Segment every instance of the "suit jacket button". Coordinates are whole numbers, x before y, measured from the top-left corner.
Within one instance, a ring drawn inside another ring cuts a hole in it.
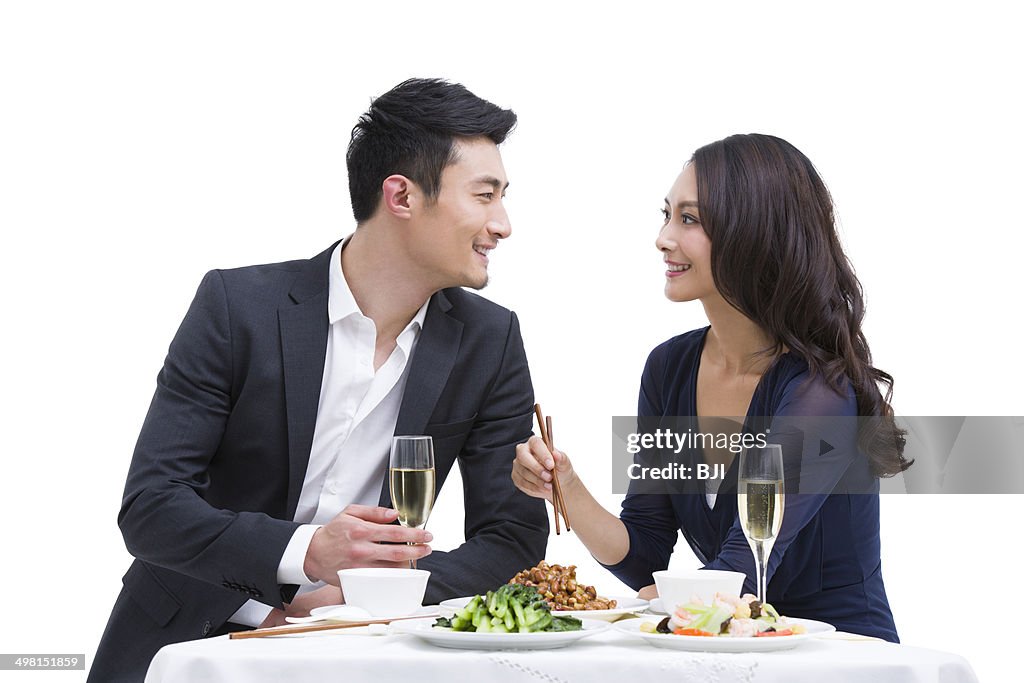
[[[212,625],[210,621],[206,621],[203,627],[202,636],[205,637],[209,634],[212,629]]]

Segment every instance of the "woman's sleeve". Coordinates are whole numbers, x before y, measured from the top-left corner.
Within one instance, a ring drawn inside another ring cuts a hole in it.
[[[786,497],[781,530],[769,558],[767,569],[767,582],[771,581],[788,548],[801,531],[814,519],[832,491],[856,459],[861,457],[857,445],[857,414],[856,397],[847,385],[844,395],[837,394],[820,379],[811,381],[804,372],[788,384],[770,425],[768,442],[782,445],[786,470]],[[719,554],[704,568],[744,572],[747,576],[743,591],[756,593],[756,569],[752,552],[737,518],[730,529]]]
[[[626,528],[629,539],[629,549],[624,559],[617,564],[604,566],[624,583],[637,590],[653,583],[652,572],[667,568],[670,557],[678,536],[678,524],[669,495],[643,494],[629,492],[624,499],[620,518]],[[664,414],[663,405],[664,364],[663,347],[657,347],[650,355],[643,371],[638,406],[638,416],[660,416]]]

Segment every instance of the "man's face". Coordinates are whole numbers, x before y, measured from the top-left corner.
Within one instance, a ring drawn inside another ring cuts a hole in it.
[[[497,146],[486,137],[455,141],[457,160],[443,169],[439,194],[433,203],[419,202],[415,220],[410,226],[411,252],[437,288],[465,286],[480,290],[488,283],[488,252],[512,233],[503,201],[508,182]]]

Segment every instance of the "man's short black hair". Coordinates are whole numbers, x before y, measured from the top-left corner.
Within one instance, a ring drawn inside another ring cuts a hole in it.
[[[404,175],[418,184],[430,199],[436,198],[440,189],[442,170],[456,160],[455,139],[486,136],[496,144],[501,144],[518,121],[515,113],[477,97],[462,85],[438,79],[409,79],[374,100],[353,129],[347,155],[350,194],[355,220],[359,223],[372,217],[381,198],[383,180],[393,174]]]

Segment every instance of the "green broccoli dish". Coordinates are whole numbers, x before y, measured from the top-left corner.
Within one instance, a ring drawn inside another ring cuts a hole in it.
[[[505,584],[496,590],[487,592],[486,596],[477,595],[451,618],[438,618],[433,627],[438,628],[448,628],[454,631],[485,633],[521,633],[575,631],[582,630],[582,620],[569,616],[553,616],[547,602],[540,596],[535,587],[516,584]]]

